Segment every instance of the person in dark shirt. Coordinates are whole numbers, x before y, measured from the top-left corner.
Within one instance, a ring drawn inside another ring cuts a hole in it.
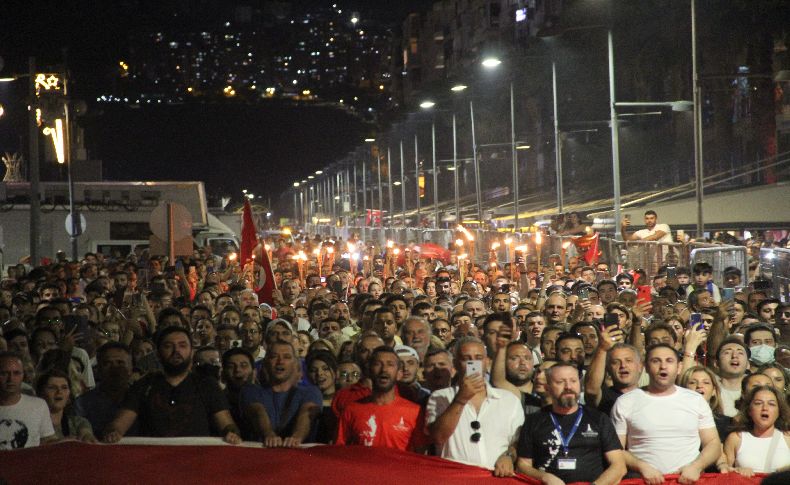
[[[126,345],[119,342],[110,341],[102,345],[97,351],[97,372],[99,379],[97,387],[78,397],[75,402],[76,415],[84,417],[89,421],[98,439],[102,439],[105,428],[115,418],[128,391],[133,368],[132,363],[131,351]],[[137,425],[136,421],[125,434],[134,435],[137,431]]]
[[[157,340],[157,352],[163,368],[162,373],[149,374],[134,384],[125,399],[118,414],[105,432],[104,441],[110,443],[119,441],[139,417],[140,435],[158,437],[212,436],[212,424],[224,441],[233,444],[241,443],[240,432],[230,414],[227,401],[215,380],[191,372],[191,361],[192,346],[189,331],[181,327],[166,327],[159,333]]]
[[[546,371],[548,391],[552,399],[552,406],[527,416],[522,428],[517,450],[518,455],[517,470],[548,485],[576,482],[593,482],[597,484],[617,484],[626,472],[625,456],[614,428],[609,418],[593,408],[579,405],[578,401],[581,393],[581,386],[577,367],[568,363],[559,363]]]
[[[224,393],[229,403],[230,411],[235,423],[240,427],[243,439],[253,439],[254,435],[251,424],[246,420],[240,402],[241,390],[245,385],[254,383],[254,357],[245,349],[237,347],[227,350],[222,356],[222,378],[225,385]]]

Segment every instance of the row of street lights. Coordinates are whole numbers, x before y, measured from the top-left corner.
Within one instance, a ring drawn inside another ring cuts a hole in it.
[[[694,150],[697,208],[697,234],[702,235],[704,229],[702,206],[703,200],[702,181],[703,177],[701,135],[701,122],[696,49],[695,0],[691,0],[692,34],[692,54],[694,93],[694,101],[650,102],[616,102],[613,41],[611,28],[607,28],[607,48],[611,142],[613,189],[613,202],[615,238],[621,238],[621,209],[618,107],[668,107],[675,111],[694,111]],[[552,59],[552,92],[556,187],[556,200],[558,213],[564,212],[563,181],[560,132],[558,115],[556,62]],[[514,228],[519,229],[519,176],[515,127],[515,99],[513,81],[509,82],[510,106],[510,141],[512,168],[512,185]],[[404,147],[402,138],[398,144],[400,159],[400,182],[392,182],[391,146],[387,147],[387,163],[389,207],[389,222],[394,222],[393,186],[401,185],[401,222],[406,225],[406,200]],[[475,127],[474,102],[470,97],[469,106],[477,217],[478,223],[482,224],[483,212],[481,178]],[[452,111],[452,169],[454,176],[455,221],[461,222],[460,206],[456,111]],[[436,155],[436,130],[434,117],[431,123],[431,143],[433,186],[433,213],[434,227],[439,228],[438,173]],[[416,211],[418,223],[420,215],[420,177],[418,143],[415,133],[414,144],[416,181]],[[503,63],[498,57],[486,57],[481,62],[482,67],[488,70],[498,69]],[[378,158],[378,177],[379,209],[383,215],[381,168],[381,154]],[[418,104],[422,110],[438,112],[436,100],[428,99]],[[327,179],[328,186],[324,190],[324,201],[327,193],[332,197],[335,186],[340,194],[341,184],[339,177],[336,184]],[[450,92],[457,95],[467,90],[468,86],[460,83],[452,86]],[[567,29],[559,34],[570,31],[605,27],[600,25]],[[363,207],[367,209],[367,188],[363,184]],[[303,187],[309,180],[294,183],[295,188]],[[314,182],[304,196],[310,198],[315,184]],[[375,143],[375,139],[367,138],[365,143]],[[306,219],[302,201],[302,216]],[[354,190],[356,200],[356,176]],[[353,168],[356,174],[356,161]],[[350,189],[346,183],[346,192]],[[365,178],[366,169],[362,170]]]

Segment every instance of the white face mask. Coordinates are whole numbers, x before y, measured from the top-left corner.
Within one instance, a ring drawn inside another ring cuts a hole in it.
[[[775,348],[764,344],[750,347],[751,356],[750,360],[759,365],[763,365],[773,363],[775,359]]]

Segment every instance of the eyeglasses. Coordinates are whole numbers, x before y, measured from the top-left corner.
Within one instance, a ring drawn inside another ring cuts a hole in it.
[[[42,320],[42,323],[52,325],[57,325],[62,323],[62,319],[58,318],[53,318],[55,319],[50,319]]]
[[[345,371],[341,371],[339,374],[342,380],[343,379],[347,380],[350,378],[358,379],[360,376],[360,372],[356,371],[351,372]]]
[[[445,334],[451,331],[450,330],[449,328],[437,328],[433,330],[435,334]]]
[[[260,333],[259,330],[255,329],[240,329],[238,333],[241,334],[245,334],[254,335]]]
[[[477,443],[479,442],[481,438],[481,434],[479,430],[481,426],[480,422],[475,420],[470,423],[471,427],[474,431],[470,438],[473,443]]]

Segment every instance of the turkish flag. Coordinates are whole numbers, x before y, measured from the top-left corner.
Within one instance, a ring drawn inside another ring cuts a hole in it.
[[[258,243],[257,232],[254,224],[251,206],[248,199],[245,198],[244,202],[241,235],[241,243],[239,259],[239,264],[243,267],[252,259],[253,251]]]
[[[580,253],[584,253],[584,258],[588,265],[593,265],[597,263],[599,256],[599,233],[577,237],[572,239],[572,242]]]

